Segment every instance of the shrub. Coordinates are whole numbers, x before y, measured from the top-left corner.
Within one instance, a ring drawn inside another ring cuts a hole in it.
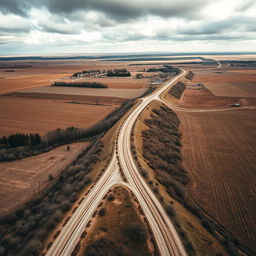
[[[171,205],[167,205],[169,206],[165,206],[167,207],[165,208],[167,213],[170,217],[174,217],[176,214],[174,209]]]
[[[109,200],[107,201],[111,201],[115,200],[115,196],[111,193],[110,193],[107,198]]]
[[[130,239],[134,242],[145,242],[147,237],[147,232],[145,227],[142,223],[136,222],[135,222],[131,224],[127,227],[127,233]]]
[[[105,216],[106,214],[106,208],[102,208],[104,207],[100,208],[99,213],[98,211],[99,216]]]

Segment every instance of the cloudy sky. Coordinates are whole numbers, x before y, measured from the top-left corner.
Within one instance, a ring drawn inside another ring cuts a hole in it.
[[[256,0],[250,0],[0,0],[0,55],[9,54],[33,54],[56,53],[107,53],[130,52],[159,52],[163,51],[174,52],[249,51],[256,51]]]

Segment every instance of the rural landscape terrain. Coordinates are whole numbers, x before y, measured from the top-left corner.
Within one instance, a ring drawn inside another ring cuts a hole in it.
[[[0,57],[0,118],[1,122],[0,133],[0,230],[1,234],[0,255],[6,255],[151,255],[255,255],[256,251],[256,182],[256,139],[256,55],[228,54],[168,55],[164,54],[148,55],[138,55],[84,56]]]

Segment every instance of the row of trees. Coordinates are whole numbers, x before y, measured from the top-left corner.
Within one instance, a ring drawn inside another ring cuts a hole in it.
[[[97,82],[68,82],[56,81],[50,86],[54,86],[69,87],[75,87],[92,88],[108,88],[108,85],[106,84],[101,83]]]
[[[112,70],[108,70],[107,72],[107,76],[110,77],[116,76],[117,77],[124,77],[131,76],[131,74],[128,70],[124,69],[115,69],[114,71]]]
[[[11,147],[15,147],[31,145],[33,146],[37,145],[41,143],[41,137],[38,133],[30,134],[25,134],[17,133],[15,134],[7,136],[9,137],[4,136],[0,138],[0,144],[1,146],[6,148]]]
[[[171,73],[175,73],[175,75],[179,74],[180,73],[180,69],[169,65],[164,65],[163,67],[157,68],[151,68],[147,69],[146,73],[147,72],[156,72]]]
[[[39,136],[35,144],[32,139],[31,142],[34,144],[29,144],[21,150],[15,146],[11,148],[6,147],[10,144],[0,142],[0,146],[4,147],[0,151],[0,161],[10,161],[42,153],[52,149],[54,147],[68,143],[74,142],[78,140],[84,139],[88,139],[101,134],[105,132],[110,128],[120,119],[122,115],[126,113],[134,103],[134,99],[125,102],[118,108],[112,112],[106,117],[102,120],[94,125],[86,129],[71,127],[64,129],[59,128],[55,130],[47,132],[43,138],[40,137],[40,143],[39,140]],[[6,141],[6,138],[3,140]]]

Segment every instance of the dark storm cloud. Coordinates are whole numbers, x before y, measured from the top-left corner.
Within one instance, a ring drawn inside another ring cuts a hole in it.
[[[23,16],[26,16],[27,14],[27,12],[31,7],[30,1],[26,0],[22,1],[24,0],[0,0],[0,11],[5,14],[7,13],[11,13]]]
[[[196,15],[202,6],[203,6],[208,2],[205,0],[189,0],[185,1],[175,0],[170,1],[166,0],[151,1],[145,0],[131,0],[127,1],[109,0],[43,0],[0,0],[0,8],[3,13],[12,13],[25,16],[31,8],[41,8],[43,7],[47,9],[52,13],[61,15],[64,14],[68,15],[74,12],[83,10],[87,11],[91,10],[103,13],[115,20],[121,21],[140,17],[149,14],[165,17],[182,17],[187,18]]]
[[[197,26],[196,27],[181,29],[178,33],[189,35],[205,35],[218,34],[226,32],[235,31],[239,31],[243,32],[246,31],[250,31],[252,27],[252,24],[255,24],[256,20],[255,18],[251,18],[238,16],[237,17],[233,17],[225,20],[204,23],[203,25],[197,24]]]

